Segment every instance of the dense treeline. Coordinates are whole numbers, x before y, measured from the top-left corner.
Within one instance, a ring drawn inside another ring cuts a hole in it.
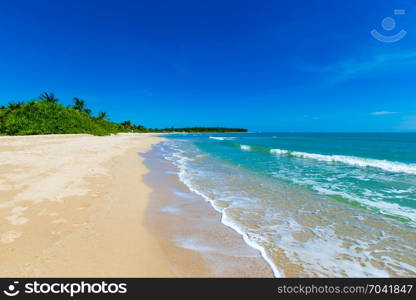
[[[59,99],[56,98],[53,93],[44,93],[38,99],[30,101],[26,103],[20,102],[12,102],[5,106],[0,106],[0,135],[27,135],[50,134],[67,134],[86,133],[96,135],[107,135],[120,132],[244,132],[247,130],[236,128],[237,129],[216,127],[206,128],[202,127],[184,128],[152,129],[148,129],[141,125],[136,125],[129,121],[118,123],[111,122],[108,116],[105,112],[100,112],[94,117],[92,110],[87,108],[84,100],[77,98],[73,98],[73,104],[66,107],[58,103]]]
[[[172,128],[159,129],[155,129],[155,131],[160,132],[176,132],[197,133],[204,133],[204,132],[209,133],[218,132],[216,133],[236,132],[247,132],[247,129],[239,128],[233,128],[213,127],[194,127],[180,128],[176,128],[170,127]]]

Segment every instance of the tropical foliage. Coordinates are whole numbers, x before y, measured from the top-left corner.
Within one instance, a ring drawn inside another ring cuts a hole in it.
[[[242,132],[246,129],[213,127],[208,128],[202,127],[182,128],[148,129],[141,125],[135,125],[130,120],[119,123],[115,123],[110,121],[106,112],[99,112],[97,116],[93,117],[92,111],[86,107],[85,101],[79,98],[73,98],[73,105],[68,107],[59,104],[53,93],[45,93],[40,96],[38,100],[32,100],[26,103],[22,102],[11,102],[5,106],[0,106],[0,135],[27,135],[50,134],[69,134],[86,133],[96,135],[107,135],[120,132]]]
[[[39,100],[46,102],[55,103],[56,103],[60,100],[56,98],[55,97],[53,93],[45,93],[47,92],[43,93],[43,94],[39,96]]]

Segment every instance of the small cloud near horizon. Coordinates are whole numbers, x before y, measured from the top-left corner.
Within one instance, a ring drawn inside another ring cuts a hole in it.
[[[381,115],[385,115],[398,114],[398,112],[386,111],[378,111],[374,112],[371,112],[371,115],[376,115],[374,116]]]

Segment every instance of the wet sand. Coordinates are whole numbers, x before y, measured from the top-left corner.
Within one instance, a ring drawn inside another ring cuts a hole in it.
[[[175,276],[184,277],[273,277],[272,270],[262,258],[260,252],[247,245],[241,236],[232,229],[221,223],[221,215],[207,202],[201,197],[193,193],[178,179],[177,170],[172,164],[162,158],[160,153],[157,149],[157,145],[154,145],[153,150],[143,154],[146,167],[151,171],[144,176],[144,182],[151,187],[149,206],[146,212],[146,227],[157,237]]]
[[[177,178],[176,170],[166,160],[160,159],[155,151],[148,151],[163,139],[150,134],[120,134],[115,136],[65,135],[0,137],[0,235],[0,277],[272,277],[271,269],[261,257],[259,252],[245,244],[241,236],[221,223],[220,215],[203,199],[192,193]]]

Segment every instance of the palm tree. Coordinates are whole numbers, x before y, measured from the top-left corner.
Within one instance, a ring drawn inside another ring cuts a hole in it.
[[[51,103],[56,103],[60,100],[56,98],[55,99],[54,93],[48,93],[46,92],[39,96],[39,98],[42,102],[43,101]]]
[[[121,123],[122,126],[127,128],[131,128],[132,124],[130,120],[126,121],[125,121]]]
[[[85,113],[90,117],[91,117],[92,111],[91,109],[84,109],[83,113],[84,112]]]
[[[97,119],[102,120],[106,118],[107,117],[107,113],[105,112],[99,112]]]
[[[11,110],[17,109],[21,107],[24,103],[22,102],[12,102],[8,103],[8,108]]]
[[[74,103],[73,108],[81,112],[85,111],[85,101],[76,97],[74,97],[73,100]]]

